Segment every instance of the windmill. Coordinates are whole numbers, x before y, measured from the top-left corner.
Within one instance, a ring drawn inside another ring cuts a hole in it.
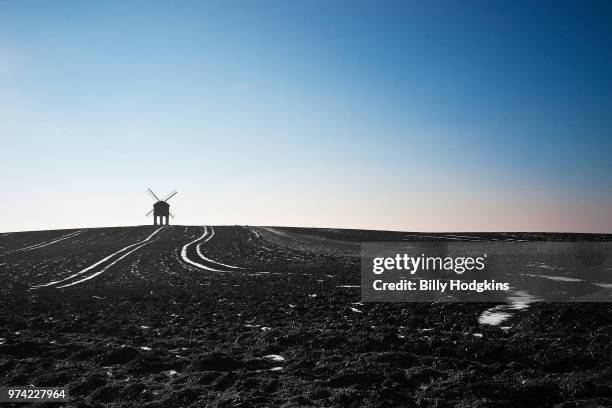
[[[170,193],[161,201],[149,187],[147,191],[150,196],[156,201],[153,205],[153,209],[146,214],[146,217],[153,213],[154,221],[154,225],[169,225],[169,217],[175,218],[170,210],[170,206],[167,201],[171,198],[178,193],[176,190]],[[159,224],[158,221],[158,216],[159,218]],[[164,221],[164,216],[165,218],[165,224]]]

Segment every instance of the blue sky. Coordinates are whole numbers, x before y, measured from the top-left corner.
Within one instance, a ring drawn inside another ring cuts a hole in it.
[[[0,231],[56,228],[143,224],[151,203],[143,189],[150,187],[160,195],[173,188],[180,191],[172,203],[179,224],[230,224],[289,225],[440,231],[520,230],[612,232],[612,5],[608,2],[469,2],[277,1],[84,2],[0,0],[0,186],[2,190]]]

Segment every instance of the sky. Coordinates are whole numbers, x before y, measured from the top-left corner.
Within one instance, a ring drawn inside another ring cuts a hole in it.
[[[124,1],[0,0],[0,231],[12,231],[147,224],[152,201],[145,191],[148,186],[160,196],[175,189],[180,192],[170,201],[176,225],[233,224],[379,229],[413,231],[551,231],[612,233],[612,3],[608,1],[475,1],[457,2],[329,0],[287,1]]]

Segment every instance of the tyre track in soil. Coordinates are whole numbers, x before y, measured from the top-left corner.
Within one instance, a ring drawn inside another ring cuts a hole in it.
[[[200,226],[170,226],[162,238],[156,241],[138,254],[133,260],[129,267],[124,267],[121,272],[119,280],[128,285],[132,284],[131,279],[136,276],[142,284],[149,285],[155,285],[161,282],[170,286],[185,285],[192,280],[191,272],[197,272],[197,276],[203,276],[198,269],[187,267],[181,257],[181,251],[184,243],[189,242],[200,237]]]
[[[3,256],[15,253],[34,250],[48,246],[67,239],[72,238],[86,231],[85,229],[63,235],[58,238],[52,240],[40,242],[40,243],[20,248],[13,250],[0,254],[0,256]]]
[[[183,246],[181,250],[181,257],[182,261],[188,264],[207,271],[216,272],[231,272],[231,271],[219,269],[216,265],[234,269],[240,269],[244,270],[245,268],[233,265],[225,264],[206,257],[202,252],[202,245],[211,240],[215,236],[214,228],[212,227],[203,226],[203,232],[201,236]],[[193,249],[189,249],[195,245],[195,255]],[[217,267],[213,267],[205,264],[213,264]]]
[[[143,240],[127,246],[109,255],[95,263],[87,267],[82,270],[62,279],[42,284],[32,286],[31,289],[37,289],[45,287],[53,286],[57,288],[63,288],[75,285],[92,279],[100,275],[126,257],[146,245],[154,241],[150,240],[166,227],[162,226],[156,230]],[[105,264],[99,271],[80,279],[63,285],[57,286],[58,284],[69,281],[90,271]],[[125,253],[124,252],[130,248],[135,248]]]
[[[17,293],[29,293],[32,285],[60,279],[95,262],[106,253],[111,253],[131,243],[142,239],[152,232],[153,228],[147,226],[136,227],[88,228],[82,233],[56,243],[35,250],[18,252],[0,257],[0,296],[11,296]],[[6,241],[6,235],[3,239],[4,248],[12,250],[56,240],[62,236],[78,230],[66,231],[45,231],[23,232],[8,234],[10,240]]]
[[[205,256],[204,255],[201,251],[201,246],[205,243],[212,239],[215,234],[214,228],[211,225],[210,230],[210,236],[205,240],[199,243],[196,247],[196,251],[199,257],[206,261],[206,262],[213,263],[217,265],[226,267],[234,269],[246,269],[243,267],[226,264],[209,258]]]

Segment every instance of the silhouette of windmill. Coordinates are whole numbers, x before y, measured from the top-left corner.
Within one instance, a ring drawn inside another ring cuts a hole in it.
[[[157,201],[153,205],[153,209],[146,214],[147,217],[153,212],[154,221],[154,225],[169,225],[169,217],[175,218],[170,210],[170,206],[167,202],[168,200],[178,193],[176,190],[168,194],[164,200],[160,200],[150,188],[148,188],[147,191],[152,198]],[[159,224],[158,221],[158,216],[159,218]],[[164,221],[164,216],[165,218],[165,224]]]

